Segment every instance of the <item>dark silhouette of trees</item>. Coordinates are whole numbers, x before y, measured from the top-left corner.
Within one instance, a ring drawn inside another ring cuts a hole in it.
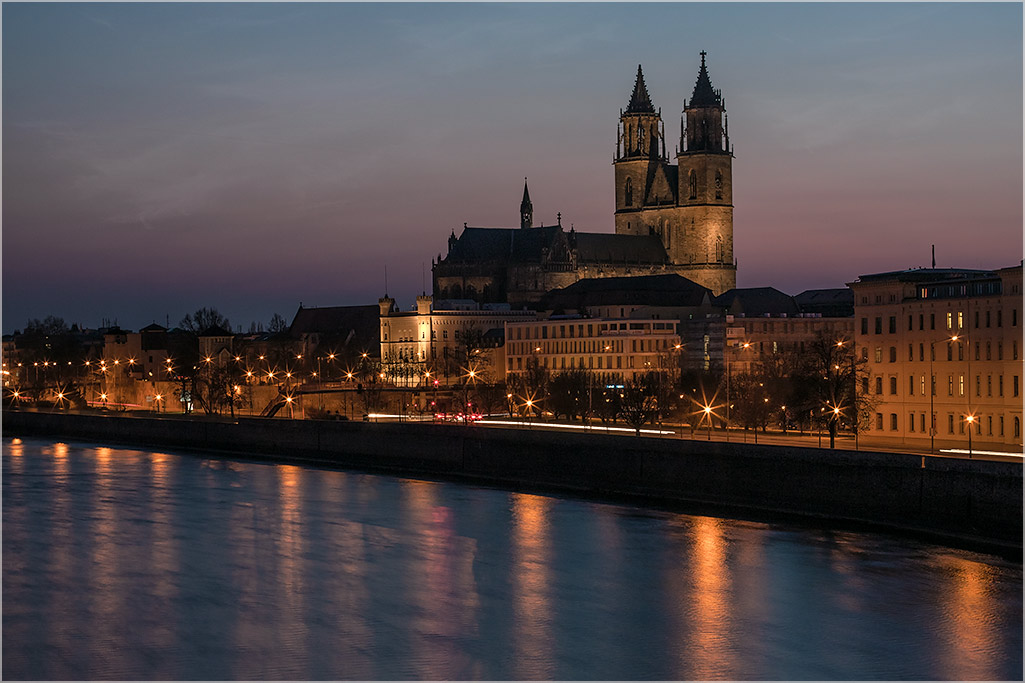
[[[181,320],[178,325],[181,329],[197,335],[210,327],[217,326],[229,331],[231,328],[229,320],[215,309],[205,307],[198,309],[194,314],[186,314]]]

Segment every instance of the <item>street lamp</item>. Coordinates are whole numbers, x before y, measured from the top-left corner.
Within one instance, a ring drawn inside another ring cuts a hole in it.
[[[711,418],[712,408],[708,405],[703,406],[703,411],[707,420],[707,440],[711,441],[710,440],[711,428]]]
[[[965,419],[968,424],[968,431],[969,453],[969,459],[973,458],[972,457],[972,428],[976,418],[973,414],[969,414],[965,416]]]
[[[933,373],[933,365],[935,352],[934,347],[935,343],[942,342],[957,342],[959,339],[958,334],[942,339],[935,340],[930,342],[929,373],[928,389],[930,402],[929,420],[930,424],[929,432],[930,436],[930,453],[935,452],[934,440],[936,431],[935,426],[934,401],[935,391],[935,381]]]
[[[729,431],[731,410],[730,391],[730,360],[729,353],[725,353],[726,365],[726,414],[725,418],[726,426],[726,441],[729,442]],[[739,346],[743,351],[751,347],[750,342],[745,342]],[[730,350],[736,347],[728,347]]]

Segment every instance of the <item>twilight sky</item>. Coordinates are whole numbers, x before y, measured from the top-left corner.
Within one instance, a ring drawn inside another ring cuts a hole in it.
[[[133,329],[212,305],[244,328],[279,311],[290,321],[298,305],[374,304],[385,288],[407,309],[451,231],[464,225],[516,227],[523,177],[528,175],[536,222],[554,223],[557,211],[580,231],[613,232],[613,157],[619,110],[627,105],[639,62],[655,105],[662,108],[669,148],[677,145],[681,102],[692,90],[704,48],[713,85],[724,92],[734,146],[735,249],[740,287],[773,286],[794,295],[807,288],[840,287],[860,274],[927,265],[935,242],[938,266],[993,268],[1018,264],[1022,253],[1022,4],[33,4],[3,4],[3,333],[23,327],[27,318],[51,314],[94,328],[106,317]]]

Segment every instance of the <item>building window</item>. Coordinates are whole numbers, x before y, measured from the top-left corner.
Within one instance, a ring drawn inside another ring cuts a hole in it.
[[[888,329],[890,334],[896,334],[897,330],[896,316],[890,316],[888,322]]]
[[[919,314],[919,325],[918,329],[920,330],[924,330],[924,314]]]
[[[908,317],[908,331],[913,331],[913,315],[909,314]]]
[[[882,318],[877,316],[874,322],[874,328],[875,334],[882,334]]]
[[[897,362],[897,347],[889,347],[889,363],[893,363]]]
[[[977,397],[981,397],[981,375],[976,375],[976,395]]]
[[[1003,397],[1004,395],[1004,387],[1003,376],[1002,374],[998,376],[998,396]]]
[[[1002,415],[1000,416],[999,417],[999,436],[1004,436],[1004,416]]]
[[[1020,429],[1020,419],[1016,415],[1013,419],[1013,435],[1015,439],[1019,438],[1021,434]]]
[[[949,376],[948,377],[948,396],[953,396],[953,376],[951,375]]]
[[[694,171],[692,169],[689,173],[689,199],[697,199],[697,177]]]
[[[991,311],[987,310],[985,313],[986,328],[990,328],[991,326]]]
[[[909,418],[909,432],[915,432],[915,416],[913,412],[910,412],[908,416]]]
[[[861,335],[868,335],[868,319],[863,317],[861,320]]]
[[[1003,352],[1002,341],[998,341],[997,344],[997,359],[1001,361],[1003,360]]]
[[[723,177],[721,171],[717,171],[715,177],[715,198],[719,200],[723,199]]]
[[[958,324],[958,329],[962,329],[964,327],[963,320],[963,313],[959,311],[958,312],[957,316]]]
[[[898,383],[897,377],[890,377],[890,395],[897,395],[897,381]]]
[[[959,375],[959,395],[964,397],[965,393],[965,388],[964,375]]]
[[[993,423],[992,416],[987,416],[987,435],[992,436],[993,434]]]
[[[930,327],[931,331],[936,329],[935,320],[935,313],[930,313]]]
[[[936,395],[936,388],[935,375],[931,379],[931,385],[932,395]],[[925,383],[926,377],[923,375],[921,378],[921,392],[924,396],[925,392]]]
[[[946,316],[946,326],[948,330],[952,329],[953,325],[952,318],[952,313],[947,311]]]
[[[987,396],[992,396],[992,375],[987,375]]]
[[[909,362],[914,360],[914,349],[913,344],[909,343],[908,348],[908,358]]]
[[[882,385],[882,376],[875,377],[876,380],[875,393],[880,396],[883,392]]]
[[[1002,327],[1002,310],[998,309],[996,312],[996,319],[997,325],[996,323],[997,328]]]
[[[882,347],[876,347],[875,350],[875,362],[878,363],[882,363]]]
[[[948,433],[953,435],[954,431],[954,418],[953,414],[948,414]]]
[[[915,383],[915,379],[913,375],[909,375],[909,395],[913,396],[914,394]],[[923,379],[924,382],[924,376]]]
[[[876,413],[876,429],[882,432],[883,428],[883,417],[882,413]]]
[[[1019,378],[1018,374],[1013,376],[1012,386],[1013,396],[1016,397],[1019,395]]]
[[[896,413],[890,413],[890,431],[898,431],[898,422]]]
[[[977,361],[981,360],[980,353],[981,343],[977,341],[974,346],[974,359]]]
[[[632,206],[633,201],[633,197],[632,178],[627,178],[625,184],[625,192],[624,205],[628,207]]]

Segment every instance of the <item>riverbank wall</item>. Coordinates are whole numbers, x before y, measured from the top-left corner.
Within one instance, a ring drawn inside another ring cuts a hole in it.
[[[909,454],[849,451],[544,430],[508,429],[456,424],[378,423],[242,418],[232,421],[17,411],[3,412],[3,436],[35,436],[79,439],[104,443],[238,453],[246,457],[311,463],[401,474],[469,480],[495,485],[557,489],[590,495],[635,497],[660,503],[697,505],[703,509],[748,510],[859,523],[1013,548],[1023,545],[1022,463],[928,457]]]

